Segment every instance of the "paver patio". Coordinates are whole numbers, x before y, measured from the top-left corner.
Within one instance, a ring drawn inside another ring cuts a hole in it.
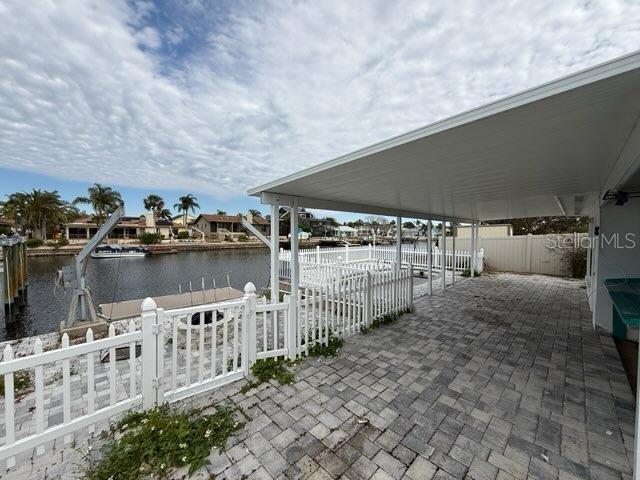
[[[444,293],[416,298],[414,312],[403,316],[397,323],[349,338],[338,357],[325,360],[306,359],[295,369],[296,381],[292,386],[264,385],[243,395],[238,392],[244,380],[191,400],[189,404],[206,405],[224,398],[240,405],[251,419],[223,454],[211,453],[211,463],[194,478],[238,478],[459,479],[631,479],[635,401],[610,334],[592,329],[591,316],[582,282],[532,275],[494,274],[459,282]],[[82,456],[70,447],[23,464],[2,478],[80,478]]]

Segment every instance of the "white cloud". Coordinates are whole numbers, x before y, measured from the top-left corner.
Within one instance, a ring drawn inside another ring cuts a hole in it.
[[[176,188],[223,197],[243,196],[246,188],[512,93],[633,50],[640,42],[640,4],[612,0],[594,1],[485,2],[480,0],[460,2],[275,2],[271,5],[234,4],[223,23],[217,10],[197,4],[199,29],[211,29],[204,42],[186,56],[184,63],[166,73],[161,52],[163,37],[171,46],[185,46],[185,33],[194,30],[195,25],[174,25],[165,32],[148,23],[154,8],[148,1],[133,7],[123,1],[95,2],[72,0],[39,3],[8,0],[0,5],[0,165],[77,180],[156,188]]]

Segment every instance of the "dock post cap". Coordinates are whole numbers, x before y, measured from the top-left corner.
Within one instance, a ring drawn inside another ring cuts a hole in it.
[[[148,311],[155,310],[157,307],[156,303],[151,297],[147,297],[142,303],[141,308],[143,312]]]
[[[244,290],[245,294],[255,294],[256,290],[256,288],[254,284],[251,282],[249,282],[245,285]]]

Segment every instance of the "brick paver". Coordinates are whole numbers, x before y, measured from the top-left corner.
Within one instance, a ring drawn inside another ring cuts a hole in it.
[[[245,394],[238,393],[243,381],[191,400],[192,404],[207,405],[224,398],[241,406],[250,419],[241,433],[231,439],[227,453],[211,453],[211,463],[195,478],[268,478],[421,479],[631,479],[631,468],[635,403],[613,341],[608,333],[593,329],[583,283],[551,277],[497,274],[460,282],[443,293],[416,298],[414,313],[405,314],[397,323],[349,338],[338,357],[325,360],[306,359],[295,369],[296,381],[292,386],[264,385]],[[36,464],[22,466],[22,470],[43,478],[72,477],[64,462],[47,471]],[[4,476],[9,479],[29,477],[19,470]]]

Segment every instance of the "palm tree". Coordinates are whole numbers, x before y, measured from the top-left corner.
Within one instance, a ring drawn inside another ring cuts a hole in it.
[[[171,210],[164,208],[158,212],[156,216],[156,218],[171,220],[173,216]]]
[[[152,211],[155,218],[161,218],[160,214],[164,209],[165,203],[163,199],[158,195],[154,194],[150,194],[145,198],[143,200],[145,210]]]
[[[118,207],[124,205],[121,194],[110,187],[95,183],[94,185],[88,188],[88,197],[77,197],[73,202],[74,206],[80,203],[91,204],[95,214],[94,217],[98,226],[101,226],[109,215],[115,211]]]
[[[31,193],[22,192],[18,192],[8,195],[2,207],[3,215],[14,220],[24,230],[28,228],[32,229],[35,237],[43,240],[47,239],[48,230],[52,230],[57,225],[66,221],[68,217],[72,216],[74,209],[66,202],[61,199],[57,191],[46,191],[35,189]]]
[[[249,209],[248,212],[253,216],[261,216],[261,212],[259,210],[255,209]]]
[[[187,225],[187,215],[190,210],[195,213],[195,210],[200,208],[200,206],[197,202],[197,198],[191,194],[187,194],[187,195],[179,197],[178,203],[174,204],[173,208],[179,211],[183,211],[183,215],[184,223],[183,225],[186,229]]]
[[[219,209],[217,211],[217,215],[227,215],[227,212],[223,210]]]

